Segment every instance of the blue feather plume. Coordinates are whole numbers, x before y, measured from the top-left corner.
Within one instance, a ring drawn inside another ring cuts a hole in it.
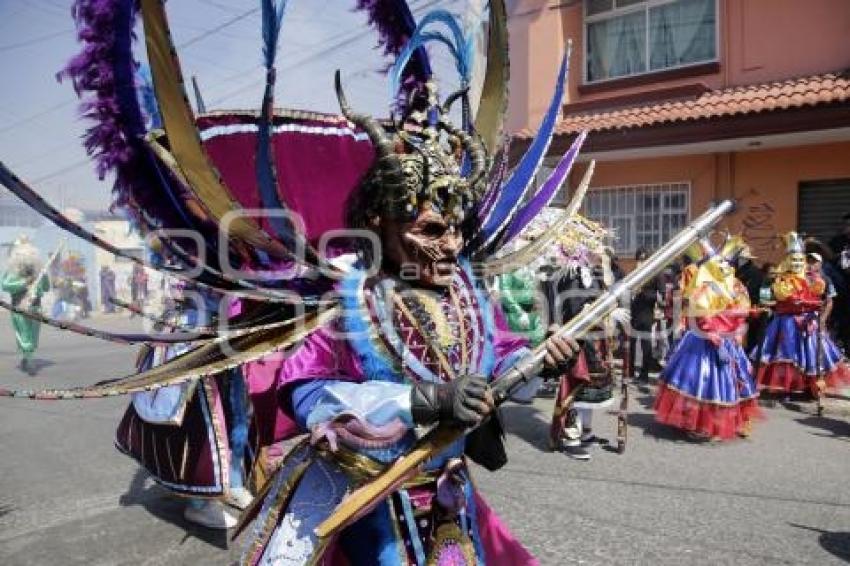
[[[422,47],[428,43],[436,41],[442,43],[448,47],[455,61],[455,65],[461,80],[462,86],[466,86],[470,83],[474,53],[474,43],[472,37],[465,33],[456,18],[449,12],[445,10],[434,10],[422,18],[390,71],[390,95],[392,99],[396,98],[401,87],[402,74],[410,58]],[[425,31],[431,24],[435,25],[444,24],[451,33],[451,39],[442,32]]]
[[[475,254],[492,252],[498,246],[499,238],[515,216],[527,193],[547,151],[555,130],[565,89],[570,51],[568,47],[561,63],[554,93],[537,134],[510,177],[502,187],[495,203],[489,210],[486,218],[482,219],[482,227],[478,234]]]
[[[267,70],[273,68],[277,49],[279,34],[282,25],[282,21],[287,2],[283,0],[276,5],[275,0],[261,0],[262,4],[262,34],[264,45],[264,64]]]
[[[282,21],[287,2],[283,0],[276,2],[272,0],[261,0],[262,12],[262,27],[264,62],[266,69],[266,83],[258,125],[257,146],[255,169],[259,193],[264,208],[271,212],[286,211],[287,208],[280,198],[277,189],[277,177],[273,150],[272,137],[274,90],[276,75],[274,64]],[[272,214],[267,219],[276,236],[296,259],[306,257],[309,263],[315,264],[317,259],[290,217],[286,215],[280,216]]]

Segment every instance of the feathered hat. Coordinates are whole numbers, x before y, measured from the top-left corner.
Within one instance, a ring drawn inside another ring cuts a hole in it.
[[[788,255],[803,254],[805,249],[804,242],[801,236],[796,231],[790,231],[783,236],[786,252]]]
[[[746,242],[741,235],[733,235],[729,234],[726,238],[720,252],[721,257],[726,261],[730,263],[735,262],[739,257],[754,258]]]
[[[330,235],[350,227],[351,204],[361,202],[358,213],[409,214],[427,201],[464,223],[464,257],[498,273],[516,257],[495,258],[560,193],[586,137],[581,132],[541,184],[535,183],[560,118],[567,80],[569,50],[567,46],[538,129],[521,158],[510,169],[503,128],[507,106],[509,68],[507,11],[504,0],[490,0],[487,25],[467,28],[445,9],[414,16],[406,0],[359,0],[351,3],[367,13],[386,55],[395,59],[388,72],[393,113],[381,118],[355,112],[347,102],[339,77],[335,82],[342,116],[275,107],[276,55],[287,1],[263,0],[261,42],[266,81],[258,112],[222,109],[209,113],[192,109],[163,3],[159,0],[75,0],[74,14],[82,47],[63,72],[84,100],[83,111],[91,124],[83,141],[101,177],[115,173],[115,200],[145,233],[157,233],[164,252],[174,260],[152,267],[214,294],[242,299],[245,313],[230,323],[240,333],[236,351],[208,342],[149,373],[85,389],[87,397],[149,389],[215,373],[290,347],[311,330],[337,317],[340,300],[327,298],[341,277],[357,269],[332,259],[357,247],[339,236],[337,249],[328,244]],[[89,231],[54,208],[0,162],[0,183],[56,225],[118,257],[140,264],[141,260]],[[449,50],[460,78],[460,90],[440,101],[426,43]],[[469,99],[477,31],[487,33],[485,70],[478,105]],[[145,43],[154,97],[140,104],[136,38]],[[461,119],[453,124],[446,113],[454,100],[462,105]],[[548,242],[542,237],[516,253],[527,255]],[[134,30],[137,20],[145,25],[145,34]],[[80,389],[66,395],[84,395]]]
[[[689,247],[685,252],[685,256],[692,262],[698,265],[703,263],[714,257],[717,253],[710,241],[706,238],[701,238]]]
[[[21,235],[14,241],[9,253],[8,266],[10,270],[16,273],[21,273],[25,271],[36,271],[40,270],[42,266],[42,262],[38,248],[35,246],[27,235]]]

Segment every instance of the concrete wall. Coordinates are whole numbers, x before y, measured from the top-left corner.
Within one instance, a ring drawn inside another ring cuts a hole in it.
[[[506,126],[507,132],[512,133],[529,126],[536,128],[551,99],[555,80],[566,42],[561,11],[549,9],[550,0],[507,0],[511,73],[510,78],[509,104]],[[578,53],[578,46],[574,43],[573,54]],[[578,63],[579,59],[573,58],[572,63]]]
[[[730,153],[669,157],[597,163],[592,187],[689,181],[691,185],[691,217],[698,215],[714,200],[724,198],[739,199],[739,210],[723,227],[735,233],[742,233],[750,243],[761,261],[777,261],[782,252],[775,247],[775,235],[797,228],[798,187],[801,182],[850,179],[850,142]],[[587,165],[579,164],[571,175],[569,187],[574,188],[578,183]],[[838,216],[847,211],[835,211]]]
[[[733,158],[734,188],[733,196],[741,200],[741,211],[730,224],[734,230],[745,234],[758,252],[776,259],[777,254],[765,237],[772,233],[781,233],[797,228],[798,209],[798,191],[800,182],[850,179],[850,142],[737,153]],[[847,210],[836,210],[837,217],[845,214]],[[741,226],[747,220],[748,229]],[[753,223],[760,227],[753,228]]]

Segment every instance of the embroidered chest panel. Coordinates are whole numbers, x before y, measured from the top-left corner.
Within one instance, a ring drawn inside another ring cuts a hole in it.
[[[451,286],[441,292],[437,292],[411,288],[393,279],[382,279],[363,289],[360,302],[362,315],[368,318],[369,340],[375,353],[388,361],[403,380],[422,381],[449,381],[458,375],[481,371],[482,361],[490,337],[484,320],[478,293],[469,275],[459,269]]]

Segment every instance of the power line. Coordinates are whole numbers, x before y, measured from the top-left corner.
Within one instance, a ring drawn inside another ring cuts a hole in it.
[[[260,8],[256,7],[240,14],[196,36],[177,46],[178,49],[184,49],[202,40],[211,35],[240,21],[255,13],[259,12]]]
[[[365,37],[374,33],[374,29],[368,28],[365,30],[357,33],[337,43],[308,56],[293,64],[282,68],[279,72],[282,73],[300,66],[306,63],[327,55],[337,50],[347,46]],[[265,77],[252,81],[248,84],[219,97],[214,100],[211,104],[218,104],[230,98],[248,90],[265,81]],[[440,0],[421,0],[427,3],[416,8],[415,12],[421,11],[432,7],[440,2]]]
[[[329,54],[350,44],[372,33],[372,29],[367,29],[337,43],[304,58],[298,62],[284,68],[283,71],[290,70],[311,61]],[[201,41],[207,37],[240,21],[259,11],[261,8],[253,8],[234,17],[196,36],[177,46],[178,49],[183,49]],[[90,158],[85,158],[39,177],[30,182],[37,184],[74,170],[90,162]],[[0,133],[4,132],[34,120],[58,109],[73,104],[74,101],[68,101],[49,108],[0,129]],[[253,87],[264,80],[264,77],[219,98],[214,103],[219,103]],[[440,0],[420,0],[424,4],[417,6],[416,12],[429,8],[440,3]],[[259,67],[255,67],[245,72],[253,72]]]
[[[239,12],[231,6],[212,0],[198,0],[203,4],[211,6],[230,13],[234,13]]]
[[[47,40],[73,33],[74,29],[65,29],[25,40],[20,42],[8,44],[0,46],[0,52],[5,52],[34,45]]]
[[[77,100],[75,99],[54,105],[11,123],[4,126],[0,127],[0,133],[4,133],[34,121],[46,115],[74,104]],[[213,28],[207,30],[190,39],[177,47],[180,48],[185,48],[198,42],[218,31],[238,22],[254,13],[258,12],[260,8],[253,8],[234,17]],[[34,43],[42,40],[46,38],[53,37],[73,32],[75,30],[63,30],[38,38],[34,38],[21,43]],[[1,51],[23,46],[24,45],[11,45],[0,47]]]
[[[75,99],[56,104],[43,110],[18,120],[0,128],[0,134],[17,128],[23,125],[27,124],[55,111],[69,106],[78,101]]]
[[[41,176],[29,182],[33,185],[36,185],[40,183],[76,169],[91,162],[91,158],[87,157],[83,159]]]
[[[256,7],[244,12],[188,40],[177,47],[183,49],[197,43],[205,38],[242,20],[259,11],[260,7]],[[51,107],[6,126],[0,129],[0,133],[13,129],[66,106],[72,105],[75,101],[71,100]],[[89,163],[90,159],[87,158],[73,163],[41,176],[31,181],[34,185],[69,172]],[[57,31],[54,35],[58,35]]]

